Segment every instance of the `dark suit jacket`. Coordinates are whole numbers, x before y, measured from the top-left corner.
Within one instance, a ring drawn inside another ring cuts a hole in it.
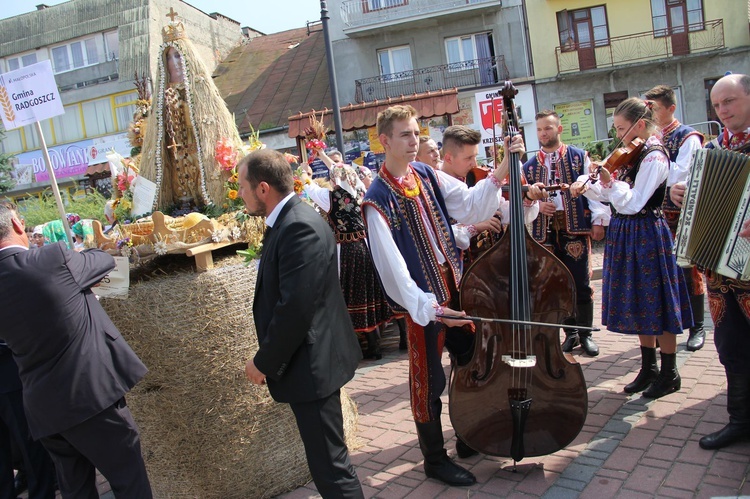
[[[257,368],[266,375],[270,393],[278,402],[307,402],[325,397],[333,393],[351,379],[362,355],[361,350],[348,313],[339,282],[336,246],[331,229],[318,213],[295,196],[286,203],[269,234],[264,241],[257,277],[253,311],[259,343],[259,350],[254,359]]]
[[[0,340],[0,395],[23,389],[18,374],[18,368],[12,357],[12,353],[5,343]]]
[[[0,300],[2,304],[0,338],[6,341],[14,356],[23,386],[24,404],[31,433],[35,439],[64,431],[94,416],[118,400],[148,371],[122,337],[90,289],[114,268],[114,259],[106,253],[98,250],[89,250],[79,253],[65,248],[63,242],[33,250],[11,248],[0,251]]]

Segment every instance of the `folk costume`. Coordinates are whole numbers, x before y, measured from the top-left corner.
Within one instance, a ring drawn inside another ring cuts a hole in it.
[[[305,185],[304,191],[321,210],[334,233],[337,244],[340,283],[355,332],[364,334],[369,346],[364,356],[379,358],[378,328],[389,321],[393,316],[372,260],[366,241],[366,234],[361,208],[365,192],[364,186],[353,168],[337,164],[331,170],[331,180],[334,185],[333,189],[324,188],[313,182]]]
[[[632,165],[606,186],[601,181],[594,184],[583,194],[590,199],[610,202],[612,214],[607,235],[603,267],[602,306],[602,323],[612,332],[643,335],[682,334],[683,328],[692,327],[692,314],[683,275],[676,262],[672,236],[661,209],[669,170],[668,154],[656,137],[652,136],[646,142],[642,152]],[[643,396],[657,398],[679,387],[680,381],[676,366],[676,353],[661,353],[662,365],[661,371],[657,368],[655,348],[641,346],[642,356],[642,368],[635,382],[625,387],[625,392],[632,393],[646,389]],[[587,176],[582,176],[577,180],[585,181]]]
[[[462,271],[462,262],[450,225],[450,217],[464,224],[476,223],[489,218],[496,210],[499,185],[492,176],[471,189],[464,183],[423,163],[413,162],[408,166],[406,176],[394,178],[385,165],[368,190],[363,205],[372,257],[394,312],[407,313],[407,326],[411,407],[422,452],[425,457],[425,471],[428,476],[436,476],[430,471],[442,467],[452,467],[459,479],[455,484],[472,484],[475,480],[472,475],[456,465],[448,458],[445,450],[440,419],[442,405],[440,397],[447,384],[441,362],[446,327],[435,318],[442,306],[447,306],[456,294]],[[458,356],[466,352],[453,352]]]
[[[718,449],[740,441],[750,440],[750,365],[747,360],[750,350],[750,281],[743,281],[729,278],[707,270],[706,274],[711,316],[714,323],[714,340],[721,364],[724,366],[727,379],[727,411],[729,415],[729,424],[717,432],[705,436],[698,442],[703,449]],[[719,136],[716,142],[712,141],[705,147],[735,150],[750,146],[750,127],[741,133],[733,134],[725,128],[723,134]],[[747,148],[742,150],[746,154],[750,154]]]
[[[671,201],[669,193],[673,184],[686,181],[689,173],[691,159],[694,152],[700,149],[704,139],[701,133],[675,120],[661,131],[663,144],[669,155],[670,163],[670,170],[667,185],[667,191],[662,207],[665,218],[674,237],[676,232],[680,214],[680,209]],[[695,266],[683,269],[685,280],[690,298],[694,322],[694,326],[690,329],[686,347],[687,351],[695,351],[702,348],[705,340],[704,321],[704,307],[706,287],[702,272]]]
[[[539,242],[546,245],[565,265],[570,271],[576,284],[576,325],[588,327],[593,327],[593,290],[590,285],[590,280],[592,271],[590,262],[591,246],[591,225],[609,225],[610,209],[598,201],[580,197],[573,199],[567,190],[550,196],[556,207],[555,216],[540,215],[532,222],[532,236]],[[524,164],[524,173],[530,184],[540,182],[546,185],[563,183],[572,184],[580,175],[589,175],[590,162],[586,152],[575,147],[563,144],[555,151],[548,154],[541,150],[531,159]],[[580,343],[588,355],[597,356],[600,350],[591,338],[591,331],[579,331],[575,329],[565,329],[566,339],[563,345],[563,351],[569,352]]]
[[[490,231],[479,232],[474,224],[467,225],[458,223],[452,219],[452,227],[457,245],[463,253],[463,264],[465,269],[500,239],[504,233],[490,233]],[[509,216],[510,204],[501,191],[498,191],[498,207],[497,209],[500,213],[499,219],[504,228],[509,224]],[[539,207],[537,202],[532,202],[524,197],[524,223],[528,224],[537,218],[539,211]],[[476,184],[476,182],[468,182],[466,178],[460,178],[461,181],[467,183],[470,187]]]

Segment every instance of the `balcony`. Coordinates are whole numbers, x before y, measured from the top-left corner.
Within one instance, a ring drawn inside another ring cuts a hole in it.
[[[104,82],[118,79],[119,75],[118,62],[117,58],[108,61],[57,74],[55,75],[55,79],[60,91],[64,91]]]
[[[723,20],[719,19],[691,25],[686,33],[684,29],[676,30],[658,30],[659,37],[652,31],[610,38],[607,46],[585,46],[574,44],[564,47],[556,47],[558,74],[572,73],[599,68],[608,68],[625,64],[663,60],[668,58],[703,53],[725,48],[724,39]]]
[[[476,14],[477,10],[484,9],[499,10],[502,6],[502,0],[344,0],[341,5],[341,18],[344,24],[343,32],[349,36],[362,36],[384,27],[409,23],[416,23],[414,27],[419,26],[419,21],[444,16],[451,16],[451,21],[467,16]]]
[[[466,87],[476,87],[496,84],[509,79],[509,73],[504,60],[504,55],[489,58],[479,59],[423,68],[362,79],[355,81],[356,87],[355,99],[357,103],[369,102],[424,92]]]

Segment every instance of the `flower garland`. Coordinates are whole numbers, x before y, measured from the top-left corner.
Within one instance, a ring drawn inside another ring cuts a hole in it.
[[[233,144],[228,139],[220,139],[216,145],[215,154],[215,158],[222,170],[230,174],[229,179],[225,183],[227,201],[224,206],[231,211],[242,210],[244,207],[244,202],[239,196],[239,181],[237,165],[240,159],[251,152],[262,149],[266,147],[259,137],[259,131],[256,131],[250,124],[250,134],[248,138],[248,143],[243,145],[241,150],[236,150]]]

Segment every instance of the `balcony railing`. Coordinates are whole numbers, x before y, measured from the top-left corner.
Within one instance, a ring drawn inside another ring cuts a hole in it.
[[[55,79],[60,91],[64,91],[89,85],[118,79],[119,75],[119,61],[115,59],[89,66],[84,67],[70,71],[56,74]]]
[[[491,6],[502,7],[502,0],[344,0],[341,5],[341,17],[346,29],[354,29],[387,22],[397,22],[412,18],[437,15],[442,12],[449,13],[461,9]]]
[[[355,98],[358,103],[367,102],[417,93],[454,88],[473,87],[496,84],[509,78],[508,70],[505,64],[504,55],[495,57],[472,60],[417,69],[356,80],[356,91]]]
[[[688,30],[658,30],[659,37],[652,31],[610,38],[607,46],[586,47],[578,46],[555,47],[559,75],[560,74],[583,71],[590,69],[611,67],[623,64],[658,60],[676,56],[700,53],[724,48],[724,40],[723,19],[688,25]]]

